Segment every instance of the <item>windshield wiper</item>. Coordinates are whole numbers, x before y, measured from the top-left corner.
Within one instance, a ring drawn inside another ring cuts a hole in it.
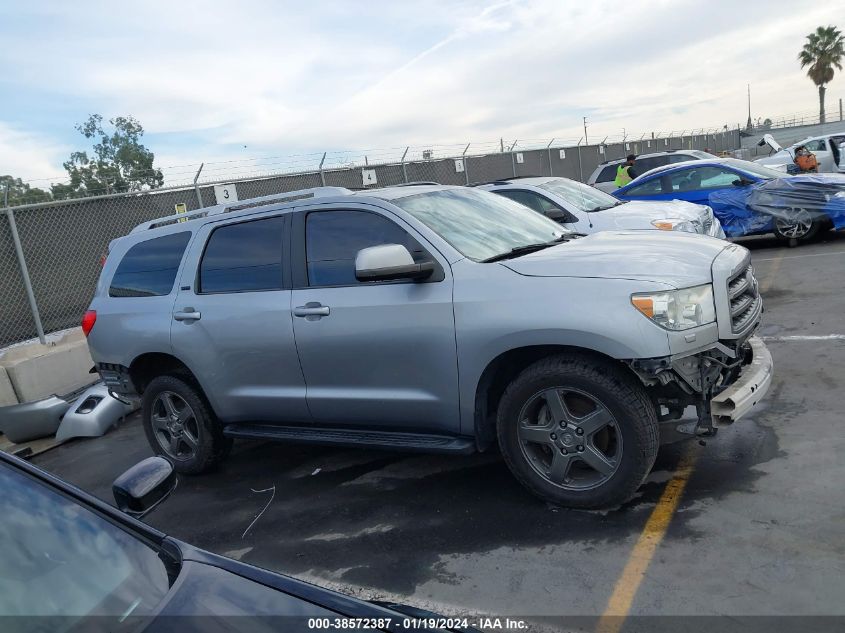
[[[530,244],[520,246],[513,248],[507,252],[498,254],[479,261],[482,263],[489,263],[508,259],[544,249],[566,241],[570,238],[562,234],[561,236],[547,242]]]
[[[601,211],[616,207],[624,203],[622,201],[618,201],[611,204],[597,207],[590,210],[589,209],[590,212]]]

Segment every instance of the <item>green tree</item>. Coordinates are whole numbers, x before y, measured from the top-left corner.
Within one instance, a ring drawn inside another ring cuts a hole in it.
[[[825,112],[824,103],[826,86],[834,78],[834,68],[843,70],[842,60],[845,55],[845,41],[841,32],[833,26],[823,27],[819,26],[816,31],[808,35],[807,40],[798,56],[802,69],[809,66],[807,74],[818,88],[820,112],[820,123],[825,123]]]
[[[144,130],[140,123],[131,116],[109,119],[110,130],[104,130],[102,115],[93,114],[83,123],[75,127],[86,138],[94,141],[91,155],[86,151],[74,151],[63,165],[69,176],[69,184],[52,185],[53,196],[60,198],[82,195],[97,195],[109,193],[159,188],[163,183],[163,174],[153,166],[154,154],[141,143]]]
[[[24,182],[19,178],[8,175],[2,175],[0,178],[0,203],[7,201],[9,206],[13,206],[43,202],[48,201],[52,199],[50,192],[37,188],[30,187],[28,183]]]

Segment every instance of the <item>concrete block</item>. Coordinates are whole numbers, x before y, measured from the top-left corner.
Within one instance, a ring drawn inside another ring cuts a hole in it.
[[[29,402],[53,395],[65,395],[95,381],[97,376],[88,372],[93,365],[85,338],[75,331],[71,331],[52,344],[44,345],[32,343],[7,349],[0,357],[0,366],[4,367],[20,403]]]
[[[19,403],[17,397],[4,367],[0,366],[0,407]]]

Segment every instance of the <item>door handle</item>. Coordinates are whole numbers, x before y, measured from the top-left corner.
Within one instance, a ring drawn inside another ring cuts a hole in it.
[[[185,310],[173,313],[174,320],[179,321],[193,321],[201,319],[201,313],[198,311],[196,311],[192,308],[186,308]]]
[[[312,317],[320,318],[321,317],[330,315],[330,307],[321,305],[319,302],[310,302],[303,306],[295,307],[293,311],[294,316],[307,318]]]

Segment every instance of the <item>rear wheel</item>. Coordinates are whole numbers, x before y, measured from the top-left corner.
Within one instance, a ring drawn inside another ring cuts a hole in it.
[[[539,361],[526,369],[507,387],[499,408],[497,426],[499,442],[506,462],[517,479],[537,496],[552,503],[575,507],[592,508],[618,505],[631,497],[647,475],[653,464],[658,450],[658,424],[654,408],[642,387],[623,372],[601,360],[574,355],[561,355]]]
[[[774,231],[776,236],[782,240],[787,241],[792,245],[803,242],[809,241],[815,237],[821,229],[822,222],[817,218],[814,218],[810,212],[802,208],[793,208],[791,209],[786,209],[781,216],[776,216],[774,220]]]
[[[188,382],[173,376],[160,376],[151,381],[143,393],[142,415],[145,432],[153,451],[172,462],[176,471],[185,474],[197,474],[210,470],[226,457],[232,445],[232,440],[223,436],[221,427],[199,390]]]

